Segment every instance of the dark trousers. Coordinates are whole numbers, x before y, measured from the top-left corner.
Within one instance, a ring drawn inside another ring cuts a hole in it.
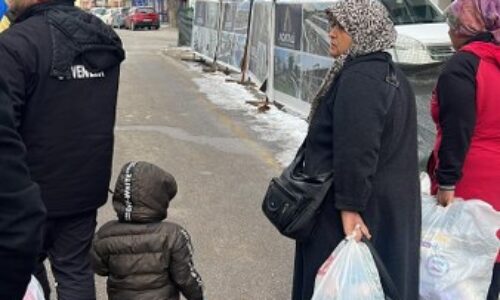
[[[35,275],[43,287],[46,299],[50,299],[50,288],[45,267],[43,262],[48,258],[51,265],[51,269],[55,278],[57,295],[58,300],[96,300],[94,274],[90,265],[89,252],[96,226],[96,220],[97,212],[93,211],[86,213],[58,218],[49,218],[45,225],[43,246],[35,273]]]
[[[492,282],[489,290],[487,300],[496,300],[500,299],[499,295],[500,293],[500,263],[496,263],[494,267]]]

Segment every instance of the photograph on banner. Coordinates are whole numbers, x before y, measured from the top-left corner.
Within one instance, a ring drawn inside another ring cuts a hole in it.
[[[231,65],[233,58],[233,51],[236,42],[236,38],[234,34],[235,20],[237,5],[237,1],[226,1],[221,4],[223,5],[222,18],[221,38],[218,50],[217,59],[220,63]]]
[[[207,39],[206,44],[207,54],[208,52],[209,57],[215,57],[217,42],[218,36],[218,32],[215,30],[208,29],[206,35]]]
[[[223,11],[221,41],[217,58],[219,62],[238,71],[241,69],[241,63],[244,53],[247,35],[250,1],[225,1],[223,4]]]
[[[300,98],[301,81],[300,58],[300,52],[279,47],[275,47],[274,52],[274,89],[295,98]]]
[[[206,21],[205,16],[206,18],[207,3],[203,1],[196,1],[195,4],[195,11],[194,26],[201,26],[205,27]]]
[[[275,46],[285,48],[297,50],[301,49],[302,21],[302,4],[277,3],[275,7]]]
[[[218,30],[219,18],[220,11],[218,2],[207,2],[206,7],[207,5],[206,14],[207,12],[206,19],[206,27],[216,30]]]
[[[236,9],[237,7],[235,2],[233,1],[229,1],[231,2],[224,2],[223,5],[222,27],[222,31],[228,32],[232,32],[234,31],[234,27],[235,21],[234,21],[236,13]]]
[[[191,46],[194,52],[201,53],[202,49],[203,49],[202,42],[200,35],[200,27],[198,26],[193,26],[192,33],[192,42]]]
[[[239,69],[241,68],[241,63],[244,55],[244,51],[246,42],[247,35],[235,34],[235,40],[236,42],[234,47],[233,48],[231,65]]]
[[[238,1],[236,8],[234,31],[237,34],[247,35],[248,25],[249,16],[250,12],[250,1]]]
[[[210,54],[208,50],[209,46],[209,41],[207,37],[208,31],[209,30],[203,27],[199,27],[195,26],[193,29],[193,47],[194,51],[207,57],[208,58],[214,58]]]
[[[301,83],[300,91],[301,100],[305,101],[310,103],[316,95],[328,71],[331,67],[333,63],[333,59],[328,57],[324,57],[315,55],[306,54],[302,53],[300,57]]]
[[[325,56],[329,56],[330,39],[328,34],[330,27],[325,11],[332,3],[305,3],[303,7],[302,34],[302,45],[301,49],[303,52]]]
[[[250,77],[260,85],[267,79],[269,68],[268,62],[270,51],[270,42],[269,42],[271,26],[272,2],[268,1],[263,2],[255,1],[253,7],[251,29],[249,63],[249,67]]]
[[[195,52],[203,56],[208,59],[212,60],[215,56],[215,52],[217,37],[217,31],[208,28],[196,26],[193,26],[192,35],[193,33],[192,42],[192,47]]]
[[[223,62],[229,64],[231,64],[233,57],[233,50],[235,46],[236,41],[236,37],[233,33],[224,31],[221,34],[221,41],[218,49],[218,53],[217,57],[218,61]]]

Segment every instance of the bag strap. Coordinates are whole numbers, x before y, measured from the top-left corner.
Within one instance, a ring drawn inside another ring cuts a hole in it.
[[[368,247],[373,257],[376,266],[378,270],[381,281],[382,286],[386,297],[386,299],[395,300],[400,300],[402,299],[396,286],[385,265],[370,241],[363,236],[362,240]]]
[[[296,173],[296,170],[302,170],[303,168],[304,163],[305,159],[305,152],[307,137],[303,139],[303,141],[300,147],[299,147],[293,160],[290,164],[286,169],[288,169],[290,174],[292,174]]]

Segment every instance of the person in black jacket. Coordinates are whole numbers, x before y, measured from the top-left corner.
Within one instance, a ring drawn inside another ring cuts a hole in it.
[[[331,24],[330,36],[331,40],[330,51],[336,60],[332,69],[312,106],[309,131],[306,138],[304,171],[311,175],[334,171],[333,186],[326,198],[316,219],[315,229],[307,240],[297,242],[296,247],[292,300],[310,300],[313,293],[316,274],[321,266],[336,247],[346,236],[355,233],[358,240],[363,236],[369,239],[380,256],[399,293],[400,299],[417,300],[419,296],[419,260],[421,217],[421,207],[418,164],[416,104],[413,91],[406,77],[395,65],[390,55],[385,50],[394,46],[397,34],[386,9],[379,1],[367,0],[341,0],[334,3],[328,14]]]
[[[0,35],[0,78],[6,82],[11,92],[16,126],[27,148],[27,161],[33,180],[40,185],[42,198],[48,211],[48,219],[45,225],[43,250],[40,256],[37,277],[44,287],[45,293],[49,297],[49,287],[43,262],[48,256],[57,284],[58,299],[95,299],[94,279],[88,255],[95,229],[97,208],[106,202],[112,162],[115,116],[120,67],[125,55],[121,41],[114,31],[95,17],[75,7],[72,1],[64,0],[40,1],[30,0],[12,1],[12,9],[17,13],[12,27]]]
[[[36,260],[42,241],[42,227],[45,217],[45,208],[41,200],[39,187],[31,181],[28,168],[25,162],[26,151],[19,135],[15,130],[12,110],[6,87],[0,80],[0,264],[2,268],[0,275],[0,299],[22,299],[26,290],[31,275],[35,268]]]

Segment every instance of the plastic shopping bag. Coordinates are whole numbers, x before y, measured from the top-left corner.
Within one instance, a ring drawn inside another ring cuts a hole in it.
[[[378,271],[371,253],[366,244],[362,242],[356,242],[351,236],[347,239],[340,243],[328,258],[318,272],[315,283],[315,287],[313,296],[311,300],[381,300],[385,299]]]
[[[22,300],[45,300],[43,290],[40,284],[37,279],[33,276],[31,276],[31,280],[29,284],[25,295]]]
[[[420,299],[430,300],[485,299],[491,280],[493,267],[500,247],[500,242],[495,234],[500,227],[500,213],[495,211],[488,203],[480,200],[471,200],[465,201],[458,199],[446,207],[439,206],[435,198],[423,195],[422,202],[422,229],[420,279]]]

